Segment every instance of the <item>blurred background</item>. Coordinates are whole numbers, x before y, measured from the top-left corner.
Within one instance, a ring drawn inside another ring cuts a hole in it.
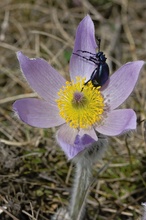
[[[26,97],[36,97],[36,95],[27,84],[21,73],[16,56],[16,52],[20,50],[29,57],[41,57],[45,59],[65,77],[69,80],[69,62],[73,47],[76,29],[79,23],[88,13],[94,21],[96,33],[96,38],[101,37],[101,49],[106,55],[111,74],[122,65],[127,62],[137,60],[146,60],[146,2],[141,0],[69,0],[65,0],[61,1],[57,0],[6,0],[0,2],[0,219],[3,220],[49,220],[59,207],[64,207],[68,206],[74,171],[72,164],[68,161],[55,140],[55,128],[51,129],[41,129],[33,128],[24,124],[15,117],[12,111],[12,105],[15,100]],[[131,96],[122,106],[128,108],[132,108],[136,111],[138,119],[137,131],[129,133],[119,137],[109,138],[109,144],[108,149],[102,161],[95,165],[93,169],[95,181],[91,188],[91,192],[88,198],[86,220],[111,220],[115,219],[130,220],[140,219],[142,211],[141,203],[146,201],[146,124],[145,120],[146,116],[146,78],[144,68],[135,89]]]

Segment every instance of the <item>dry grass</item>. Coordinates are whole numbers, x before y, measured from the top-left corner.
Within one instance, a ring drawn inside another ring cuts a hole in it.
[[[64,154],[56,144],[54,137],[55,129],[42,129],[32,128],[20,122],[13,116],[12,107],[12,103],[19,98],[36,96],[29,87],[22,77],[16,57],[15,52],[20,50],[30,57],[43,57],[63,75],[69,79],[69,58],[71,54],[74,42],[75,31],[78,24],[85,15],[89,13],[94,21],[96,29],[96,37],[100,36],[102,40],[101,48],[105,53],[108,58],[108,63],[112,72],[126,62],[141,59],[145,60],[146,54],[146,12],[146,2],[141,0],[121,0],[78,1],[40,0],[6,0],[0,2],[0,117],[0,208],[1,212],[0,217],[1,220],[42,220],[51,219],[52,214],[60,207],[64,207],[68,204],[72,179],[73,168],[69,162],[65,158]],[[111,220],[116,219],[137,220],[141,214],[141,202],[146,201],[146,175],[145,171],[146,163],[146,145],[144,139],[145,130],[144,123],[146,108],[146,79],[144,71],[143,71],[134,92],[124,107],[132,108],[136,111],[138,118],[138,127],[137,132],[120,137],[110,138],[109,147],[104,159],[94,167],[94,175],[97,179],[98,171],[102,170],[99,175],[98,182],[95,181],[88,199],[88,211],[87,220]]]

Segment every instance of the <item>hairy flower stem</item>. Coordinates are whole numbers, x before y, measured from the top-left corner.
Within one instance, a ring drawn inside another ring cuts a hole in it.
[[[84,165],[79,161],[76,165],[76,170],[74,186],[72,194],[72,196],[70,208],[70,214],[71,220],[79,220],[83,219],[84,215],[84,210],[86,201],[86,197],[87,197],[89,191],[89,187],[91,183],[92,171],[91,173],[92,167],[92,166],[87,163],[86,166],[84,163]]]
[[[92,182],[92,168],[93,164],[97,162],[100,158],[101,159],[107,147],[107,139],[104,135],[98,134],[98,141],[93,144],[88,148],[83,151],[79,154],[73,159],[73,163],[75,163],[76,167],[76,171],[75,176],[74,185],[72,193],[71,201],[70,205],[69,214],[71,220],[80,220],[85,219],[84,213],[86,202],[87,194],[88,196],[90,186]]]
[[[144,203],[142,203],[144,211],[143,209],[143,215],[141,219],[142,220],[146,220],[146,202]]]

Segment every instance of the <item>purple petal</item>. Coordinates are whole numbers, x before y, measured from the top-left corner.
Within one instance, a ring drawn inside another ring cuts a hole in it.
[[[116,109],[118,110],[113,110],[113,111],[107,114],[107,118],[105,118],[102,125],[95,127],[96,131],[97,131],[102,134],[109,136],[112,136],[119,135],[127,131],[136,129],[136,116],[135,112],[131,109]]]
[[[17,56],[20,64],[21,69],[28,82],[32,88],[33,89],[37,92],[39,96],[43,98],[47,101],[52,102],[50,101],[54,102],[54,101],[57,97],[58,90],[64,85],[65,85],[65,79],[53,68],[43,59],[39,58],[34,59],[30,59],[22,54],[21,52],[17,52]]]
[[[89,15],[87,15],[80,23],[77,29],[76,34],[75,43],[73,51],[75,53],[79,53],[77,50],[81,50],[90,52],[95,54],[96,52],[97,45],[95,39],[95,34],[94,25]],[[73,80],[78,76],[86,77],[86,79],[89,79],[91,75],[91,74],[95,68],[95,66],[93,63],[89,62],[82,58],[76,55],[72,54],[70,62],[70,72],[71,80]],[[80,54],[85,56],[87,54],[79,52],[81,53]],[[88,56],[89,58],[89,53]]]
[[[93,138],[96,142],[98,139],[97,134],[96,134],[94,129],[85,130],[81,129],[80,130],[78,134],[80,134],[78,135],[82,137],[83,136],[86,134],[90,136],[91,138],[92,136],[92,140]]]
[[[64,119],[63,119],[59,116],[59,112],[57,106],[51,104],[45,101],[39,99],[33,98],[28,98],[24,99],[18,100],[13,104],[13,109],[18,117],[25,123],[35,127],[44,128],[48,128],[60,125],[64,123]]]
[[[57,132],[57,136],[56,136],[58,144],[60,145],[62,149],[65,153],[67,155],[68,159],[72,159],[74,157],[80,152],[84,150],[84,149],[88,147],[93,143],[96,141],[88,134],[89,133],[85,131],[83,132],[82,130],[82,135],[84,136],[80,136],[77,129],[73,129],[71,128],[66,124],[65,124],[61,126]],[[97,141],[97,138],[96,139]]]
[[[124,65],[115,72],[110,78],[108,86],[104,89],[104,87],[101,89],[103,90],[102,93],[104,96],[108,101],[110,106],[110,110],[117,108],[120,105],[126,100],[133,90],[136,83],[138,79],[139,74],[141,69],[144,64],[144,61],[133,61],[135,62],[130,62]]]

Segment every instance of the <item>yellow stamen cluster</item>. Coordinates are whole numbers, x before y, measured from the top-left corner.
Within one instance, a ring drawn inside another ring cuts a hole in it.
[[[87,85],[84,85],[85,81],[85,78],[77,77],[76,76],[76,81],[70,82],[67,81],[66,84],[58,93],[59,98],[56,101],[58,105],[58,107],[60,111],[60,116],[65,119],[68,124],[73,128],[80,128],[87,129],[93,126],[97,123],[100,123],[102,119],[102,115],[104,111],[104,99],[100,91],[100,87],[94,87],[90,81]]]

